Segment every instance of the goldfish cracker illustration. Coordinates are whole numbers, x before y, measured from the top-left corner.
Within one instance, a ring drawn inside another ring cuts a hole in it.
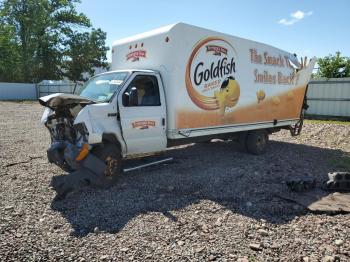
[[[256,94],[258,102],[259,103],[263,100],[265,99],[266,95],[264,91],[260,89],[260,90],[257,91]]]
[[[303,59],[301,56],[301,63],[300,61],[301,67],[300,69],[302,69],[306,68],[309,63],[308,64],[308,59],[305,55],[304,60]]]
[[[219,112],[221,116],[224,116],[225,110],[228,106],[230,108],[235,106],[238,102],[238,101],[240,94],[240,88],[238,82],[232,77],[227,77],[223,82],[219,91],[215,91],[214,94],[219,106]]]
[[[287,94],[287,98],[288,100],[292,100],[294,97],[294,92],[293,91],[289,91]]]
[[[272,99],[272,103],[277,106],[280,104],[280,98],[277,96],[273,96]]]

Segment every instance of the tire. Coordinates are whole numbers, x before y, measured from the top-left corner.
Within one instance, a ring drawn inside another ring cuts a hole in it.
[[[256,131],[251,131],[247,134],[246,143],[246,148],[249,153],[256,155],[260,155],[265,153],[266,151],[268,140],[268,133],[264,130],[254,130]]]
[[[243,132],[239,133],[237,141],[238,149],[241,152],[246,153],[247,151],[246,140],[247,142],[247,132]]]
[[[118,176],[122,174],[123,169],[122,168],[122,160],[121,151],[120,147],[116,144],[110,143],[107,142],[102,145],[95,146],[92,150],[92,153],[106,164],[107,166],[106,170],[104,172],[105,177],[107,182],[110,181],[110,182],[114,182],[117,180]]]

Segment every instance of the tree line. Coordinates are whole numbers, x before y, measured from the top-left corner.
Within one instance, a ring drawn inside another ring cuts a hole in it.
[[[105,45],[106,33],[99,29],[92,28],[91,21],[82,13],[78,13],[76,9],[76,4],[81,2],[78,0],[4,0],[0,2],[0,82],[39,82],[46,79],[51,80],[59,80],[65,77],[74,81],[79,81],[84,80],[83,73],[88,73],[92,75],[95,67],[108,68],[106,53],[109,48]]]
[[[350,77],[350,58],[348,57],[342,56],[340,52],[339,51],[334,54],[336,55],[331,55],[331,54],[323,58],[320,58],[317,60],[318,68],[317,72],[314,77],[336,78]]]

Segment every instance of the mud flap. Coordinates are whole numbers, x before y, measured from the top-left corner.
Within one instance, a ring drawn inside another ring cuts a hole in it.
[[[54,200],[61,200],[65,198],[68,193],[88,185],[93,185],[99,187],[108,187],[110,184],[104,173],[107,167],[104,162],[99,159],[92,154],[89,154],[85,159],[80,162],[80,168],[77,170],[67,175],[63,176],[53,177],[51,185],[57,194]]]

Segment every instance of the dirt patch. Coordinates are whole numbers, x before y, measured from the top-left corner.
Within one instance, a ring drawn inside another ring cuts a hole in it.
[[[114,187],[104,190],[88,187],[68,195],[65,201],[53,202],[55,192],[49,187],[52,177],[65,174],[54,165],[47,164],[46,151],[50,140],[48,132],[39,122],[43,109],[39,104],[27,103],[0,102],[0,261],[23,260],[75,260],[80,261],[103,260],[125,261],[130,260],[143,261],[147,260],[234,261],[244,257],[252,261],[299,261],[306,257],[315,261],[331,257],[343,261],[350,260],[350,214],[332,216],[311,214],[304,207],[277,196],[289,194],[285,181],[291,176],[306,175],[314,177],[317,181],[316,190],[320,190],[321,183],[327,179],[327,173],[333,171],[345,171],[347,166],[336,161],[348,156],[350,151],[350,126],[341,124],[307,123],[300,137],[292,138],[287,131],[273,135],[267,153],[261,157],[240,153],[232,142],[216,142],[191,145],[170,150],[165,154],[175,158],[173,163],[124,174]]]

